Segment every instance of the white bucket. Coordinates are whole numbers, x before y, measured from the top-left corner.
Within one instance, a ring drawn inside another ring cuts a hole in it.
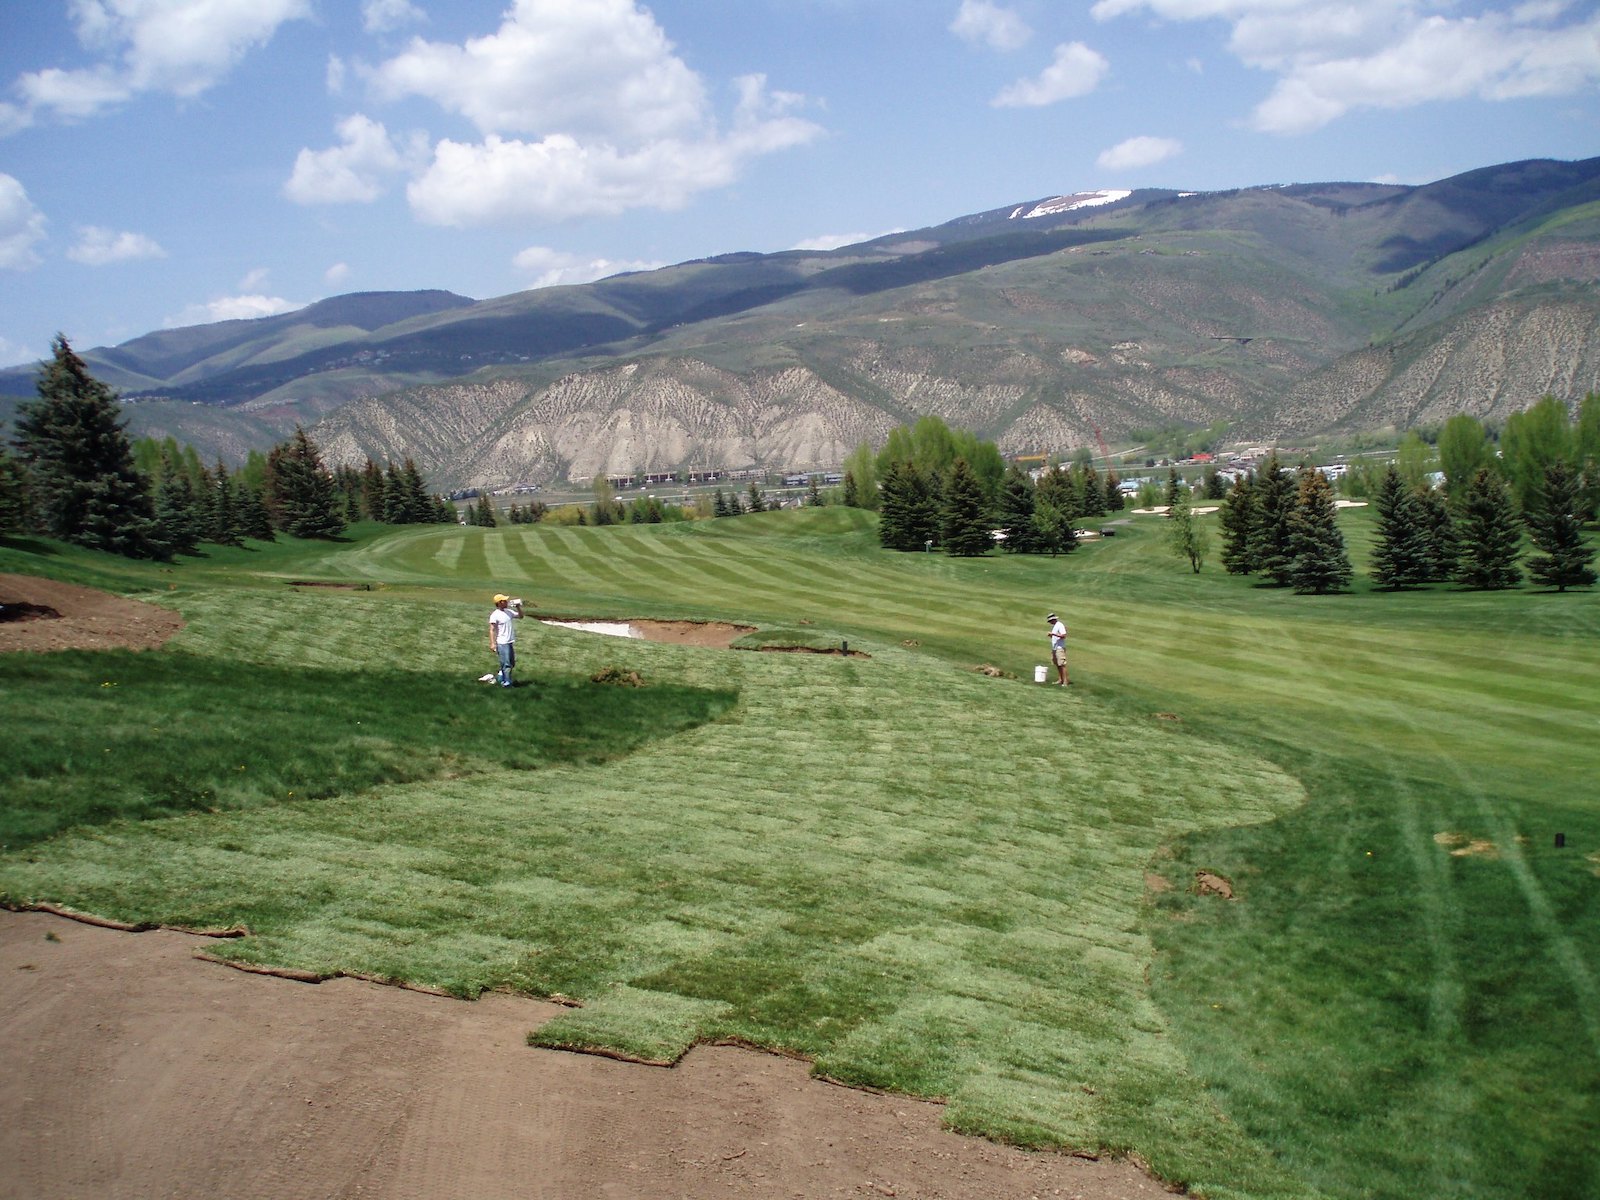
[[[1037,684],[1042,684],[1046,682],[1047,672],[1047,668],[1043,665],[1036,665],[1034,675],[1034,682]]]

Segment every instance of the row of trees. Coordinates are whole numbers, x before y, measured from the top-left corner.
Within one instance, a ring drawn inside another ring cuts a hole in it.
[[[1588,566],[1596,551],[1585,542],[1582,475],[1559,457],[1548,464],[1520,511],[1513,487],[1501,472],[1482,464],[1453,497],[1442,488],[1409,485],[1398,466],[1391,464],[1381,477],[1373,500],[1376,516],[1371,575],[1381,588],[1396,590],[1430,583],[1457,582],[1474,589],[1505,589],[1521,583],[1524,529],[1538,552],[1526,565],[1534,581],[1557,589],[1594,584],[1597,574]],[[1223,565],[1230,574],[1259,575],[1272,586],[1291,586],[1298,592],[1319,594],[1345,589],[1353,574],[1335,516],[1332,488],[1323,472],[1309,466],[1288,472],[1273,452],[1259,470],[1236,481],[1220,511]],[[1174,543],[1198,571],[1197,539],[1186,500],[1174,512]]]
[[[114,394],[91,374],[63,337],[57,337],[38,381],[38,399],[19,405],[13,457],[0,447],[0,532],[30,530],[93,548],[135,557],[162,558],[196,552],[202,543],[233,545],[249,538],[272,540],[278,531],[305,538],[334,538],[352,521],[366,519],[396,524],[456,520],[453,508],[441,498],[428,495],[413,461],[328,471],[315,444],[302,429],[264,455],[254,452],[240,469],[203,465],[191,447],[179,447],[174,439],[129,441]]]
[[[1076,548],[1075,524],[1086,517],[1101,516],[1122,506],[1116,476],[1096,472],[1085,459],[1068,468],[1049,467],[1037,480],[1017,466],[1006,467],[996,447],[966,431],[951,431],[939,418],[929,416],[891,433],[882,451],[873,457],[863,445],[847,460],[843,485],[845,505],[878,508],[880,545],[909,552],[937,547],[954,556],[976,556],[990,551],[998,533],[1007,552],[1063,554]]]

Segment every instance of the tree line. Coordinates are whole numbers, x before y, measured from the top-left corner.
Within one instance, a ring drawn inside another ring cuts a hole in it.
[[[1122,495],[1114,472],[1097,473],[1086,456],[1069,466],[1048,464],[1037,478],[1014,463],[1008,467],[995,444],[964,430],[952,430],[937,416],[924,416],[912,425],[896,427],[876,454],[864,443],[847,458],[843,470],[842,501],[847,506],[878,510],[880,545],[905,552],[938,549],[950,555],[968,557],[985,554],[998,543],[1009,553],[1064,554],[1076,549],[1075,523],[1121,509]]]
[[[273,541],[279,532],[307,539],[339,536],[351,521],[367,519],[393,524],[456,521],[453,507],[441,497],[429,495],[413,462],[327,470],[317,447],[303,429],[265,454],[253,452],[241,468],[202,464],[192,447],[179,447],[174,439],[128,439],[114,392],[92,375],[64,337],[58,335],[37,382],[38,399],[19,405],[11,453],[0,445],[0,532],[31,532],[130,557],[164,559],[197,552],[201,544],[238,545],[248,538]]]

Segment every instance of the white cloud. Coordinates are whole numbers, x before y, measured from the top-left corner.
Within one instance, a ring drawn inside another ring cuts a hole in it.
[[[1104,56],[1080,42],[1058,45],[1052,63],[1037,77],[1019,80],[1001,91],[991,103],[996,107],[1038,107],[1085,95],[1095,90],[1109,70],[1109,63]]]
[[[1098,167],[1109,170],[1132,170],[1154,165],[1176,156],[1182,151],[1182,143],[1174,139],[1149,136],[1137,136],[1126,140],[1102,152],[1096,159]]]
[[[1032,31],[1016,12],[985,0],[962,0],[960,8],[950,27],[950,31],[968,42],[985,44],[996,50],[1009,51],[1019,49],[1031,39]]]
[[[420,165],[426,158],[426,140],[419,135],[406,147],[398,146],[382,124],[360,113],[342,120],[337,127],[342,144],[323,150],[300,149],[291,176],[284,186],[284,195],[299,204],[368,203],[382,195],[390,179]]]
[[[125,231],[121,232],[98,226],[85,226],[78,229],[78,241],[66,252],[69,259],[89,266],[100,266],[118,263],[162,258],[166,257],[166,252],[156,241],[145,234]]]
[[[339,285],[349,276],[350,269],[347,263],[341,261],[330,266],[324,273],[324,281],[330,285]]]
[[[732,183],[750,159],[811,141],[823,132],[798,114],[806,98],[770,88],[762,75],[734,80],[735,104],[727,122],[719,121],[701,78],[679,59],[652,15],[631,0],[515,0],[495,33],[456,45],[414,39],[404,52],[366,72],[378,100],[424,97],[473,123],[483,135],[481,141],[441,140],[433,148],[431,162],[417,171],[406,190],[415,216],[428,223],[459,226],[486,222],[618,214],[636,208],[678,209],[700,192]],[[342,148],[318,158],[304,150],[295,170],[302,183],[290,194],[365,197],[376,187],[376,172],[353,169],[355,154]]]
[[[560,220],[592,215],[614,216],[635,208],[680,209],[701,192],[733,183],[747,159],[811,141],[821,130],[811,122],[786,114],[796,98],[782,93],[768,93],[760,76],[738,80],[741,98],[729,130],[700,129],[692,137],[648,139],[629,147],[557,133],[533,142],[491,134],[480,143],[462,143],[447,139],[436,144],[432,163],[408,185],[407,194],[414,214],[424,222],[452,227],[528,219]]]
[[[828,251],[869,241],[903,231],[902,227],[874,233],[825,234],[806,239],[794,245],[791,249],[807,251]]]
[[[72,0],[71,13],[80,43],[103,58],[93,66],[69,70],[46,68],[21,75],[14,86],[24,105],[13,109],[2,126],[17,128],[30,123],[43,111],[71,120],[88,118],[144,92],[158,92],[186,98],[196,96],[214,85],[253,47],[267,42],[284,22],[311,15],[307,0]]]
[[[244,275],[237,286],[237,290],[242,293],[258,292],[265,287],[270,276],[270,269],[265,267],[258,267],[252,269]]]
[[[164,328],[176,328],[234,320],[250,320],[294,311],[303,305],[280,298],[256,294],[244,294],[220,298],[201,304],[190,305],[177,315],[168,318],[163,322]]]
[[[1425,0],[1348,0],[1331,6],[1319,0],[1099,0],[1091,12],[1101,20],[1142,12],[1170,21],[1221,20],[1231,25],[1230,50],[1242,63],[1277,77],[1272,90],[1250,115],[1253,128],[1286,135],[1313,131],[1355,110],[1406,108],[1441,100],[1474,99],[1492,101],[1577,94],[1600,85],[1600,17],[1588,6],[1547,0],[1467,15],[1449,15],[1452,7]]]
[[[588,258],[540,246],[531,246],[518,253],[513,259],[514,266],[535,276],[531,288],[582,284],[628,272],[655,270],[668,264],[661,262],[633,261],[615,261],[602,258]]]
[[[0,172],[0,269],[24,270],[38,266],[42,261],[34,247],[45,238],[46,218],[31,202],[22,184],[12,176]]]
[[[329,94],[337,96],[343,93],[348,71],[347,65],[339,55],[330,55],[325,70],[325,87]]]
[[[364,28],[368,32],[378,33],[391,32],[409,25],[426,23],[427,14],[409,0],[363,0],[362,11]]]

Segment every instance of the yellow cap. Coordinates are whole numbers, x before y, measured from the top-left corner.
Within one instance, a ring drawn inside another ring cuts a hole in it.
[[[494,597],[494,603],[498,604],[509,601],[510,597],[504,594],[496,594]]]

